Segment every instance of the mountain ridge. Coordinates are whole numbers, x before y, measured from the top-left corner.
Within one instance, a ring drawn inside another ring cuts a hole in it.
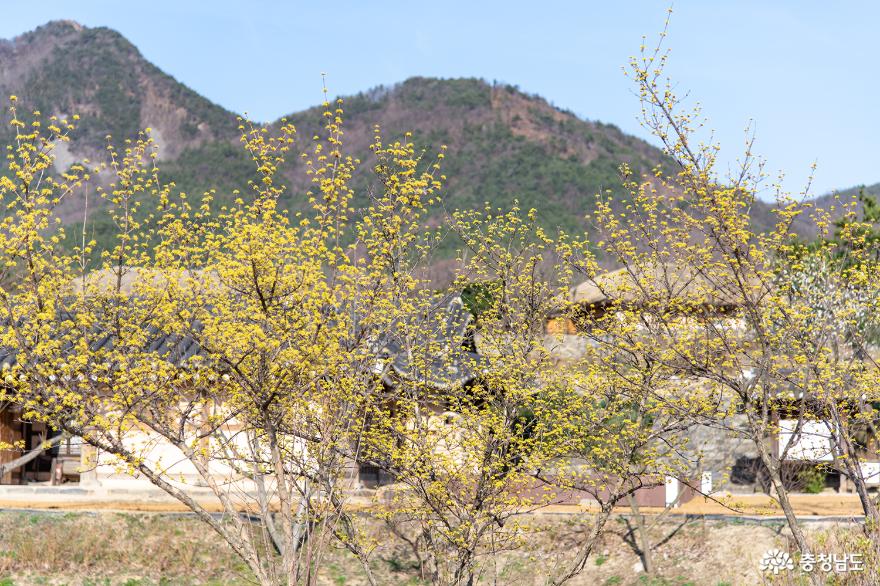
[[[391,86],[381,86],[344,98],[345,142],[349,152],[365,161],[355,178],[356,204],[364,204],[371,185],[369,148],[375,123],[380,125],[387,139],[413,132],[413,140],[431,150],[448,145],[443,172],[448,178],[443,200],[450,209],[480,206],[509,207],[516,201],[524,208],[536,207],[545,228],[586,231],[583,216],[590,211],[595,193],[610,191],[622,206],[628,195],[620,186],[618,166],[626,161],[637,174],[672,164],[660,149],[609,124],[583,119],[515,86],[471,78],[412,78]],[[254,167],[239,143],[237,115],[210,101],[152,64],[121,33],[105,27],[87,27],[72,21],[53,21],[10,40],[0,41],[0,93],[18,95],[22,108],[41,110],[44,116],[78,114],[82,117],[70,143],[59,150],[59,167],[79,159],[100,157],[106,147],[106,135],[112,135],[117,143],[149,126],[159,148],[161,171],[184,191],[197,194],[215,188],[220,202],[229,200],[234,189],[245,190]],[[282,203],[292,212],[304,207],[309,183],[293,162],[282,171],[291,186]],[[323,122],[319,106],[288,114],[304,141],[319,131]],[[766,228],[772,223],[772,205],[758,200],[751,211],[758,227]],[[81,222],[83,201],[73,200],[65,204],[64,221]],[[93,229],[100,236],[109,226],[96,217]],[[0,141],[10,143],[9,126],[0,128]],[[880,183],[869,189],[880,191]]]

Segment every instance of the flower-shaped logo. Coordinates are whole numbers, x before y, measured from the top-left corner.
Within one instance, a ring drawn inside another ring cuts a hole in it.
[[[777,576],[781,571],[786,570],[791,571],[794,567],[794,562],[788,553],[775,548],[767,551],[763,554],[760,564],[760,569],[764,572],[771,572]]]

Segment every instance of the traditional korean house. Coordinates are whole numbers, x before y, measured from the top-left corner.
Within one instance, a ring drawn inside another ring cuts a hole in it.
[[[662,264],[647,268],[643,274],[634,275],[625,268],[603,274],[572,289],[567,309],[551,316],[546,323],[547,345],[560,362],[573,361],[584,357],[588,344],[596,342],[588,335],[592,323],[609,312],[624,307],[638,310],[639,303],[647,296],[661,299],[663,295],[689,297],[689,307],[697,309],[701,319],[714,319],[719,327],[744,328],[744,321],[737,316],[738,307],[734,296],[729,295],[692,269]],[[789,402],[782,395],[774,402],[773,423],[780,429],[765,440],[775,455],[784,455],[788,461],[784,467],[784,478],[795,491],[803,488],[798,471],[824,464],[827,485],[846,492],[850,487],[845,477],[834,470],[830,438],[830,422],[824,418],[820,409],[799,423],[799,402],[793,394]],[[769,490],[768,480],[753,442],[709,426],[693,425],[689,441],[702,453],[702,469],[696,472],[717,489],[745,492]],[[867,428],[864,440],[858,447],[864,458],[863,475],[871,486],[880,486],[880,458],[877,453],[876,440],[869,440]],[[745,414],[735,413],[727,424],[733,428],[745,426]],[[746,370],[741,376],[747,378],[753,374]],[[682,381],[683,393],[687,382]]]
[[[465,387],[475,379],[481,358],[476,351],[473,332],[473,318],[457,294],[442,296],[424,315],[416,316],[422,326],[416,329],[423,338],[416,346],[432,348],[432,354],[418,359],[407,351],[395,328],[378,337],[373,344],[378,359],[375,373],[389,397],[393,397],[401,385],[414,381],[438,392],[431,395],[440,396],[447,390]],[[85,486],[112,488],[150,487],[148,480],[131,476],[76,437],[63,437],[43,423],[28,421],[14,403],[0,404],[0,484],[16,484],[78,482]],[[199,345],[191,336],[155,332],[145,350],[184,369],[190,362],[205,356]],[[134,437],[132,441],[150,445],[149,459],[173,464],[165,471],[185,484],[197,485],[201,482],[198,472],[175,447],[144,432],[142,438]],[[360,486],[371,488],[392,481],[371,462],[356,462],[354,476]],[[16,364],[16,353],[0,348],[0,369],[7,370]],[[429,406],[442,420],[446,407],[442,401],[433,401]],[[94,349],[114,343],[111,335],[99,336]],[[138,277],[136,268],[126,275],[124,288],[130,292],[132,281]],[[99,274],[95,278],[107,280],[111,275]],[[44,449],[48,440],[52,446]]]

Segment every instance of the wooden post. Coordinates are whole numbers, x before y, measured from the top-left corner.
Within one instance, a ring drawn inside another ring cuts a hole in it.
[[[92,446],[83,442],[81,448],[80,467],[81,465],[80,478],[80,486],[94,486],[98,484],[96,467],[97,465],[97,450]]]
[[[13,412],[9,404],[0,404],[0,446],[7,446],[7,449],[0,449],[0,463],[6,463],[14,460],[21,455],[17,450],[8,448],[8,446],[15,445],[23,439],[22,436],[21,424]],[[5,473],[0,479],[0,484],[12,484],[16,478],[20,477],[20,470],[14,470]]]

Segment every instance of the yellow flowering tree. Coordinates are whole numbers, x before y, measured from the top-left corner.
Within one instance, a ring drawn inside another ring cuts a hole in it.
[[[295,127],[285,121],[275,129],[241,121],[241,143],[254,162],[254,179],[226,205],[217,205],[213,191],[194,198],[162,180],[155,146],[146,131],[100,165],[75,164],[62,174],[53,169],[54,151],[73,129],[73,119],[24,122],[10,109],[17,140],[7,148],[7,171],[0,179],[2,345],[11,357],[0,400],[17,404],[25,417],[82,438],[95,449],[92,465],[143,477],[188,507],[225,540],[262,584],[316,584],[327,547],[346,547],[360,562],[368,582],[375,584],[371,555],[375,544],[349,503],[360,463],[383,470],[394,482],[379,491],[369,513],[411,544],[425,578],[436,584],[473,584],[494,572],[493,556],[529,545],[528,511],[587,496],[598,508],[577,550],[560,554],[547,582],[562,585],[584,569],[616,505],[672,476],[690,482],[700,470],[700,453],[687,439],[694,426],[708,426],[753,443],[801,552],[810,548],[793,512],[783,464],[811,423],[827,421],[834,468],[852,479],[875,537],[880,524],[859,460],[873,439],[878,372],[870,317],[878,309],[876,244],[869,224],[850,215],[836,237],[808,250],[792,236],[791,223],[808,217],[822,234],[831,229],[829,214],[780,197],[776,226],[766,234],[755,231],[748,216],[764,174],[748,148],[739,173],[721,180],[715,172],[716,146],[696,143],[699,115],[685,110],[662,76],[667,57],[660,47],[631,62],[644,120],[678,168],[642,179],[622,167],[630,197],[622,202],[600,194],[590,219],[602,239],[595,243],[539,229],[534,209],[452,211],[438,231],[425,226],[430,208],[440,203],[442,151],[431,157],[407,136],[386,143],[377,127],[372,149],[375,184],[356,211],[352,178],[360,162],[345,154],[341,102],[325,104],[323,133],[297,157],[311,184],[300,213],[289,214],[278,206],[286,190],[279,172],[298,149]],[[56,208],[91,179],[114,228],[113,246],[100,252],[88,236],[65,233]],[[451,287],[438,291],[428,275],[445,230],[461,242]],[[586,341],[582,356],[560,361],[561,334],[546,334],[547,320],[560,314],[572,320]],[[790,444],[777,451],[770,442],[783,431],[780,419],[794,420]],[[572,298],[572,284],[582,277],[593,290],[587,305]],[[607,275],[608,261],[623,268]]]
[[[848,258],[823,275],[831,285],[805,292],[809,261],[792,230],[793,221],[811,222],[820,234],[829,232],[829,214],[792,199],[777,186],[776,225],[768,232],[757,231],[748,214],[765,176],[762,163],[752,154],[750,141],[736,172],[723,179],[716,174],[717,145],[702,143],[695,136],[703,124],[699,111],[684,108],[663,73],[667,58],[661,43],[632,60],[630,71],[642,97],[642,123],[658,137],[677,169],[671,173],[658,168],[651,178],[632,177],[624,165],[630,197],[622,203],[600,195],[592,221],[602,238],[596,245],[604,258],[624,268],[609,278],[586,262],[584,276],[616,302],[612,327],[599,327],[595,339],[678,382],[678,393],[662,393],[668,406],[684,414],[693,424],[707,425],[753,444],[800,551],[811,550],[794,513],[784,475],[785,464],[812,423],[828,425],[832,465],[852,479],[873,526],[877,507],[870,501],[862,475],[854,431],[872,420],[878,371],[859,320],[877,303],[874,252],[865,244],[864,225],[852,221],[837,241],[812,254],[812,260],[838,258],[844,248]],[[773,444],[785,431],[790,440],[777,449]],[[792,422],[784,430],[782,420]]]
[[[255,178],[233,204],[215,209],[211,192],[195,204],[160,178],[154,146],[146,134],[130,142],[100,170],[108,180],[102,194],[116,230],[116,245],[101,253],[97,270],[87,270],[95,243],[85,240],[72,250],[62,248],[65,232],[54,221],[53,208],[88,172],[79,166],[57,180],[51,172],[54,144],[66,136],[53,126],[45,137],[36,122],[10,151],[10,176],[3,179],[4,200],[10,208],[3,227],[5,265],[3,345],[16,357],[5,377],[4,399],[20,404],[25,419],[42,421],[80,437],[98,450],[96,464],[143,477],[186,505],[226,540],[262,584],[315,584],[323,553],[331,543],[348,548],[361,561],[368,580],[374,583],[368,559],[370,546],[345,504],[368,399],[376,390],[374,339],[389,326],[398,289],[357,253],[387,226],[350,223],[351,174],[357,162],[342,154],[341,104],[327,104],[325,136],[304,154],[304,167],[313,180],[308,211],[291,219],[276,208],[283,189],[275,176],[294,144],[295,128],[285,123],[277,132],[242,122],[242,144],[255,162]],[[206,499],[220,506],[222,517],[210,514]],[[354,245],[350,233],[364,237]],[[395,231],[393,215],[384,217]]]
[[[455,213],[451,225],[464,243],[452,294],[436,293],[412,279],[412,294],[398,305],[404,309],[387,345],[401,350],[388,355],[389,366],[395,366],[394,357],[399,356],[388,402],[374,407],[362,457],[389,473],[395,480],[377,511],[396,532],[409,540],[422,563],[422,576],[436,584],[472,584],[484,572],[491,572],[493,555],[523,546],[527,531],[519,516],[553,501],[559,488],[538,481],[534,475],[559,455],[560,440],[553,437],[549,405],[553,391],[576,393],[577,373],[555,368],[544,342],[544,320],[565,296],[570,272],[558,265],[562,273],[548,279],[547,258],[558,246],[535,226],[534,209],[525,218],[517,208],[506,212],[489,208]],[[467,307],[456,293],[466,292]],[[416,275],[411,264],[402,273]]]
[[[324,134],[299,159],[312,184],[305,211],[290,216],[277,207],[285,188],[278,173],[296,147],[296,128],[284,122],[276,131],[242,121],[242,145],[254,160],[255,178],[228,206],[217,206],[213,191],[194,199],[161,179],[155,146],[146,132],[92,170],[78,164],[59,177],[52,172],[53,150],[73,126],[27,127],[12,113],[19,140],[9,151],[10,172],[1,185],[10,213],[4,218],[3,344],[16,359],[5,375],[4,399],[21,405],[23,416],[80,437],[96,449],[93,465],[143,477],[186,505],[228,542],[261,583],[314,584],[327,546],[344,546],[358,558],[370,583],[372,542],[348,505],[358,462],[373,464],[395,479],[371,511],[414,545],[425,577],[438,584],[470,584],[495,565],[485,562],[504,550],[528,546],[524,513],[573,496],[591,496],[601,508],[583,546],[550,578],[559,585],[581,572],[615,505],[641,487],[657,485],[676,467],[667,456],[682,418],[651,394],[669,375],[609,352],[589,352],[582,359],[561,363],[555,355],[556,338],[545,333],[547,319],[573,309],[569,295],[575,269],[589,265],[579,243],[562,234],[550,236],[537,226],[535,209],[453,211],[447,226],[463,244],[451,288],[438,292],[427,278],[441,234],[423,225],[430,207],[439,203],[441,152],[431,159],[406,137],[385,144],[377,127],[373,150],[376,184],[362,210],[353,210],[351,178],[359,162],[344,154],[341,104],[326,104]],[[113,247],[99,252],[85,230],[74,239],[58,224],[54,208],[92,175],[97,177],[104,208],[116,230]],[[220,518],[207,512],[209,502],[224,512]],[[629,369],[632,379],[615,379],[620,369]]]

